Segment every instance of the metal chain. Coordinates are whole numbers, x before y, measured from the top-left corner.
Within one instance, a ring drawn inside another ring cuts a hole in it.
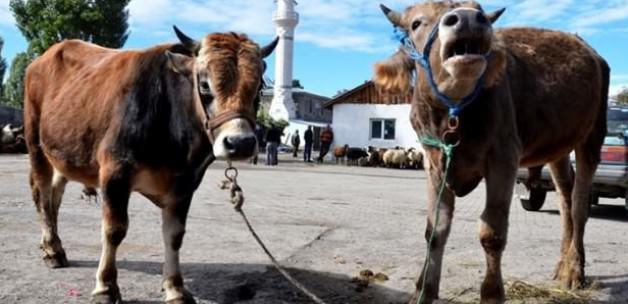
[[[242,208],[244,202],[244,198],[242,188],[237,184],[238,171],[234,166],[233,168],[231,161],[228,161],[228,166],[225,170],[225,175],[226,179],[219,185],[220,189],[229,190],[230,192],[231,203],[234,205],[234,209],[238,212],[244,221],[248,229],[258,244],[260,246],[271,261],[275,269],[287,280],[295,287],[309,297],[314,302],[318,304],[327,304],[322,300],[310,291],[302,284],[291,276],[275,258],[265,245],[252,226]]]

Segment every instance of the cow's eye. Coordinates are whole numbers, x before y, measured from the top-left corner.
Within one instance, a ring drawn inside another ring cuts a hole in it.
[[[421,21],[419,20],[417,20],[413,22],[412,25],[412,27],[411,25],[413,31],[417,29],[421,24]]]

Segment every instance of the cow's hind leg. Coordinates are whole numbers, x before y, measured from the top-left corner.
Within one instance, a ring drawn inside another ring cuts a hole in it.
[[[559,261],[554,274],[554,279],[558,279],[563,277],[562,270],[563,272],[565,261],[562,260],[566,256],[572,242],[573,232],[573,223],[571,215],[572,205],[572,196],[574,184],[574,177],[573,170],[571,166],[569,156],[566,156],[558,160],[549,164],[549,167],[553,181],[559,196],[559,200],[558,204],[560,212],[562,230],[561,253],[560,261]]]
[[[453,217],[455,199],[452,191],[444,189],[441,197],[440,204],[439,220],[437,226],[435,223],[436,208],[438,203],[438,192],[442,179],[442,175],[439,168],[430,165],[427,187],[428,185],[428,210],[427,227],[425,233],[426,240],[429,244],[433,232],[435,234],[431,244],[431,248],[428,248],[429,252],[429,259],[426,260],[416,285],[416,290],[409,302],[411,304],[416,304],[421,296],[423,296],[423,303],[429,304],[438,299],[442,265],[442,261],[446,243],[450,230]],[[425,283],[425,289],[422,288]]]
[[[162,212],[162,228],[165,250],[165,261],[163,267],[163,286],[166,296],[166,303],[171,304],[183,304],[196,303],[191,294],[184,288],[183,279],[181,273],[179,259],[179,251],[181,247],[185,231],[186,220],[191,200],[191,196],[184,198],[180,198],[172,203],[165,203]]]
[[[32,166],[30,180],[32,195],[39,215],[42,232],[42,237],[40,247],[44,252],[44,262],[48,267],[53,268],[68,267],[68,261],[59,236],[57,227],[58,219],[58,212],[65,187],[67,179],[54,170],[43,154],[43,152],[37,148],[37,150],[31,152],[31,164]]]
[[[486,190],[487,194],[486,205],[480,219],[479,238],[482,246],[485,252],[486,261],[487,265],[485,277],[481,287],[481,303],[504,303],[505,299],[505,294],[501,269],[501,262],[502,254],[507,242],[508,222],[513,189],[515,181],[517,169],[517,165],[514,161],[511,167],[508,163],[504,162],[497,169],[490,168],[486,178]]]
[[[580,288],[584,286],[585,280],[585,271],[584,273],[585,260],[584,237],[585,227],[588,217],[592,181],[599,162],[599,152],[601,144],[594,148],[589,143],[581,146],[576,149],[576,166],[575,183],[572,195],[572,206],[570,212],[571,220],[573,224],[571,242],[568,247],[561,255],[561,264],[559,264],[557,271],[557,278],[561,280],[566,288]]]
[[[91,303],[96,304],[100,304],[121,303],[121,297],[117,283],[116,252],[118,247],[126,235],[128,227],[128,204],[130,193],[130,169],[119,165],[113,166],[107,164],[101,168],[100,180],[102,188],[103,201],[102,206],[103,217],[102,222],[102,251],[96,277],[96,286],[92,293]]]

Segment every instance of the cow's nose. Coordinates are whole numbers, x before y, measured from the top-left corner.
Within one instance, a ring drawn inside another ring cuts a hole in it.
[[[255,135],[235,135],[225,137],[223,143],[226,149],[232,156],[237,157],[244,157],[252,155],[255,149],[257,142]]]
[[[482,11],[474,9],[456,9],[456,10],[449,12],[443,16],[441,23],[441,27],[450,28],[456,30],[476,30],[485,27],[489,26],[488,20]]]
[[[443,25],[449,27],[453,27],[457,25],[460,21],[460,19],[457,13],[456,12],[452,12],[447,14],[443,17],[443,22],[442,20]]]

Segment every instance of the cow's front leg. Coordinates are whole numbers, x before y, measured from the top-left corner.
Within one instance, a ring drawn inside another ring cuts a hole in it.
[[[121,243],[125,236],[128,228],[128,204],[130,193],[130,180],[128,170],[117,167],[109,171],[104,171],[108,168],[102,169],[104,173],[101,172],[101,181],[103,196],[103,200],[102,209],[103,213],[102,226],[102,251],[96,278],[96,286],[92,293],[91,304],[100,304],[121,303],[121,297],[117,282],[116,255],[117,248]]]
[[[453,217],[455,198],[453,192],[445,188],[440,198],[439,217],[438,225],[435,225],[436,213],[439,192],[443,176],[439,168],[434,168],[434,166],[430,166],[427,186],[428,196],[428,210],[427,227],[425,233],[426,240],[429,244],[433,231],[435,236],[431,244],[431,248],[427,248],[429,251],[429,258],[425,262],[419,278],[416,284],[416,290],[409,303],[416,304],[421,296],[424,303],[428,304],[438,299],[441,274],[442,262],[445,246],[450,230]],[[422,289],[425,281],[425,290]]]
[[[510,207],[517,169],[517,164],[513,163],[510,167],[501,162],[499,167],[494,169],[490,168],[486,178],[486,189],[487,194],[486,205],[480,219],[479,238],[482,246],[485,252],[487,267],[485,277],[481,287],[481,303],[486,304],[491,303],[504,303],[505,299],[505,295],[501,269],[501,257],[507,241],[508,222]]]
[[[179,258],[179,251],[181,247],[185,231],[185,224],[191,200],[191,196],[187,198],[173,200],[172,203],[165,203],[162,212],[162,230],[165,248],[165,261],[163,267],[163,286],[166,296],[166,303],[173,304],[182,304],[195,303],[193,296],[184,287],[183,279],[181,274]]]

